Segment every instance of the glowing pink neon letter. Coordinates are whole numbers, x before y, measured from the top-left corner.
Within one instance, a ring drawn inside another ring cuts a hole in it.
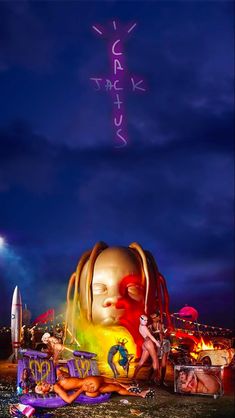
[[[122,55],[122,52],[116,52],[115,49],[116,44],[120,42],[120,39],[118,39],[113,43],[112,47],[112,51],[113,55]]]
[[[112,22],[115,35],[110,39],[109,48],[110,58],[112,65],[112,75],[108,78],[102,79],[97,77],[89,78],[96,83],[95,84],[96,90],[101,90],[102,87],[107,91],[109,91],[113,102],[113,125],[114,123],[116,137],[118,138],[119,144],[116,148],[121,148],[127,146],[127,140],[126,121],[124,105],[124,94],[125,86],[124,84],[126,79],[125,74],[125,63],[123,55],[124,55],[122,42],[130,33],[136,27],[136,23],[132,24],[127,31],[127,33],[124,37],[123,31],[117,32],[117,26],[116,21]],[[143,84],[144,80],[140,80],[136,81],[133,76],[130,79],[132,86],[132,91],[145,91],[145,88]],[[104,34],[103,29],[102,30],[93,24],[93,28],[102,38]]]
[[[120,118],[118,123],[116,117],[114,117],[114,123],[116,127],[118,127],[122,124],[123,116],[121,113]]]
[[[124,70],[122,66],[121,65],[120,61],[118,59],[114,59],[114,73],[116,76],[117,70]]]

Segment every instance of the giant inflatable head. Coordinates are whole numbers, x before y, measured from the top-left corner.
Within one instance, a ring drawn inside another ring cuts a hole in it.
[[[138,306],[144,309],[146,287],[145,278],[142,272],[141,263],[132,249],[121,247],[113,247],[105,249],[99,253],[95,261],[90,289],[91,297],[86,297],[86,292],[88,267],[89,261],[87,261],[81,273],[80,288],[80,302],[81,310],[86,313],[87,318],[96,324],[109,325],[119,324],[121,319],[125,314],[125,312]],[[156,294],[156,285],[152,290],[153,294]],[[153,298],[152,304],[155,303]],[[91,305],[88,306],[90,300]]]
[[[67,305],[66,328],[68,325],[73,335],[74,333],[76,318],[79,309],[79,314],[82,319],[90,323],[105,326],[111,326],[116,325],[125,327],[132,335],[135,341],[138,337],[138,332],[139,318],[142,313],[149,314],[154,313],[158,309],[167,313],[167,319],[170,320],[168,305],[169,303],[165,280],[159,272],[153,256],[142,248],[139,244],[133,243],[128,247],[109,247],[104,243],[101,242],[96,244],[92,250],[84,253],[79,262],[76,270],[72,275],[69,282],[67,294]]]

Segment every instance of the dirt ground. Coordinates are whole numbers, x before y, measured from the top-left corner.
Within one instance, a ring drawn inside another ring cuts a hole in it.
[[[124,397],[113,394],[108,402],[96,405],[72,405],[61,408],[53,409],[37,409],[34,417],[54,418],[58,417],[101,418],[128,418],[132,417],[155,418],[207,418],[211,417],[216,418],[226,418],[233,417],[235,412],[234,395],[235,370],[232,368],[226,369],[224,380],[224,394],[222,397],[215,399],[211,396],[187,395],[181,395],[174,393],[172,373],[168,372],[167,379],[169,386],[164,389],[157,387],[154,399],[146,399],[130,397]],[[10,417],[9,410],[9,404],[17,403],[19,400],[15,392],[16,372],[16,366],[5,362],[0,362],[0,418],[5,418]],[[141,386],[146,387],[145,383],[141,381]]]

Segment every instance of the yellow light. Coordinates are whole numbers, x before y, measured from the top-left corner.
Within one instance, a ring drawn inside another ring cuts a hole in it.
[[[97,354],[98,365],[101,374],[111,375],[112,377],[112,372],[107,362],[108,353],[111,347],[112,346],[117,344],[118,340],[122,339],[127,340],[125,347],[128,351],[128,354],[133,354],[135,357],[136,350],[136,346],[134,341],[131,335],[125,328],[120,326],[108,327],[103,327],[100,325],[96,325],[91,323],[84,320],[77,319],[77,337],[80,342],[81,347],[82,350],[92,352]],[[118,352],[115,356],[114,361],[117,365],[119,358]],[[122,373],[122,369],[118,365],[120,373]],[[71,331],[66,334],[71,336]],[[131,370],[133,367],[133,361],[131,364]]]

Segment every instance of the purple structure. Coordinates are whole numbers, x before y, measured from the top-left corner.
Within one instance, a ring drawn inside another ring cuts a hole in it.
[[[19,360],[18,364],[17,383],[17,388],[21,388],[21,381],[24,369],[28,369],[32,379],[35,383],[35,385],[39,382],[44,380],[53,385],[56,381],[56,370],[52,360],[44,358],[45,353],[41,353],[34,350],[26,350],[23,354],[23,358]],[[94,375],[98,375],[99,374],[96,360],[93,358],[97,354],[83,351],[77,351],[76,353],[77,358],[71,359],[67,362],[67,367],[71,376],[82,377]],[[20,402],[26,405],[29,405],[33,407],[48,408],[55,408],[67,405],[57,394],[51,393],[44,395],[45,396],[34,393],[23,394],[20,398]],[[94,398],[89,397],[83,394],[79,395],[75,402],[78,403],[85,403],[94,404],[104,402],[110,398],[111,394],[102,394]]]

